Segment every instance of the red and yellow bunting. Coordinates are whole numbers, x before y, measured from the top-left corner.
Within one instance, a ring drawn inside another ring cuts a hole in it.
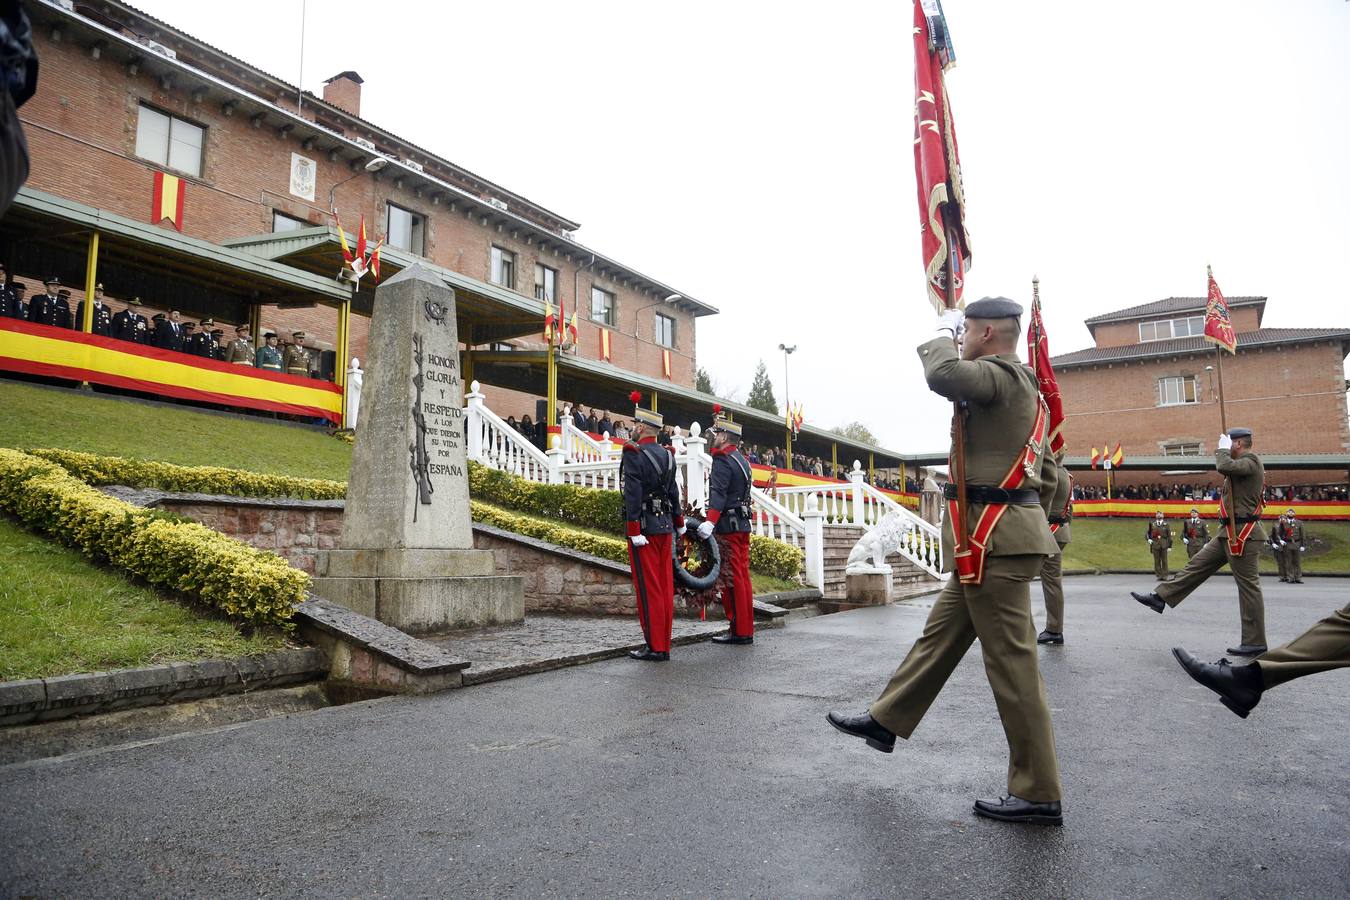
[[[176,398],[325,419],[341,424],[342,390],[332,383],[267,371],[135,344],[110,338],[8,318],[0,318],[0,370],[80,381]]]
[[[663,374],[665,378],[670,379],[672,378],[672,365],[671,354],[668,349],[663,349],[662,354],[662,362]]]
[[[154,175],[152,199],[151,223],[157,225],[168,219],[175,229],[181,232],[183,223],[184,201],[184,185],[179,177],[158,170]]]
[[[1074,518],[1106,516],[1152,518],[1159,509],[1168,518],[1187,519],[1192,508],[1197,509],[1202,517],[1213,522],[1220,518],[1218,500],[1191,501],[1187,500],[1140,500],[1118,499],[1085,500],[1081,499],[1073,501]],[[1275,520],[1288,508],[1293,507],[1300,518],[1308,520],[1350,520],[1350,501],[1294,501],[1273,503],[1262,513],[1263,520]]]
[[[600,358],[604,361],[611,361],[611,347],[610,330],[603,328],[598,330],[599,340],[599,346]]]

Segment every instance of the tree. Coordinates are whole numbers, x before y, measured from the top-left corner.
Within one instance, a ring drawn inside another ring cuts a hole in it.
[[[880,443],[867,426],[860,422],[855,421],[845,425],[837,426],[831,429],[835,433],[860,443],[876,446]]]
[[[696,381],[695,388],[697,392],[715,396],[715,392],[711,377],[707,371],[703,368],[699,367],[696,372]]]
[[[765,364],[761,359],[756,369],[753,380],[746,403],[749,406],[775,415],[779,414],[779,410]]]

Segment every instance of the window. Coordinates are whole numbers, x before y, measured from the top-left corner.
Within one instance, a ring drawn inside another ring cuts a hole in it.
[[[540,264],[535,265],[535,299],[546,301],[550,303],[556,303],[557,297],[556,291],[557,271],[547,266]]]
[[[293,217],[274,210],[273,214],[272,233],[288,232],[310,227],[310,223],[304,220]]]
[[[659,313],[655,313],[655,339],[657,344],[670,348],[675,348],[675,318]]]
[[[1175,405],[1199,402],[1198,397],[1196,377],[1192,375],[1160,378],[1158,382],[1159,392],[1159,406]]]
[[[1163,450],[1165,456],[1201,456],[1201,444],[1197,442],[1194,443],[1181,443],[1164,445]]]
[[[1204,316],[1191,316],[1186,318],[1139,323],[1140,342],[1144,342],[1202,335],[1204,328]]]
[[[515,254],[494,245],[491,249],[491,263],[490,282],[509,288],[514,288],[515,274]]]
[[[202,168],[202,155],[205,128],[142,105],[139,110],[136,145],[136,155],[147,160],[194,177],[200,177]]]
[[[592,287],[591,294],[591,318],[612,328],[616,326],[615,298],[613,294],[596,287]]]
[[[421,215],[389,203],[388,208],[388,219],[386,231],[388,244],[393,247],[411,252],[419,256],[425,255],[425,217]]]

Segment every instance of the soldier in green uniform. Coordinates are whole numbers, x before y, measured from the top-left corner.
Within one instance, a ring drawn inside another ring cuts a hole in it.
[[[1306,548],[1306,537],[1304,527],[1293,508],[1289,508],[1284,515],[1284,522],[1278,530],[1284,558],[1287,580],[1291,583],[1302,583],[1302,569],[1301,565],[1302,555]]]
[[[316,367],[316,362],[311,352],[303,345],[307,335],[302,331],[297,331],[292,334],[294,343],[286,347],[284,355],[284,368],[287,374],[299,377],[313,377],[313,373]]]
[[[236,326],[234,340],[229,344],[224,357],[225,361],[233,364],[251,366],[255,365],[256,351],[249,337],[250,333],[250,327],[247,323]]]
[[[1155,515],[1155,519],[1146,527],[1146,540],[1152,552],[1155,578],[1160,581],[1167,581],[1170,576],[1168,564],[1168,555],[1173,544],[1173,538],[1170,526],[1167,522],[1163,513],[1160,509]]]
[[[275,372],[282,372],[284,359],[278,347],[278,338],[274,332],[266,332],[264,336],[264,345],[259,347],[255,359],[255,367],[262,369]]]
[[[1062,562],[1063,550],[1070,542],[1071,537],[1072,501],[1071,497],[1072,479],[1063,463],[1064,450],[1055,457],[1056,475],[1055,492],[1050,506],[1048,522],[1056,542],[1060,549],[1060,554],[1046,555],[1041,571],[1041,581],[1046,613],[1046,629],[1038,635],[1037,644],[1064,644],[1063,628],[1064,598],[1062,580]]]
[[[1030,581],[1041,571],[1045,556],[1060,552],[1046,519],[1056,485],[1055,467],[1047,452],[1045,415],[1035,374],[1017,358],[1021,307],[1006,298],[985,298],[967,307],[963,345],[959,353],[952,342],[964,319],[957,309],[940,314],[937,336],[918,347],[929,389],[960,404],[965,420],[966,525],[975,536],[934,605],[922,633],[878,699],[863,713],[850,716],[832,712],[826,717],[832,726],[884,752],[892,752],[896,736],[908,739],[976,637],[980,639],[985,667],[1010,749],[1006,797],[975,802],[975,814],[1005,821],[1062,825],[1061,790],[1050,711],[1038,665],[1036,635],[1030,604]],[[943,533],[944,565],[952,566],[954,538],[951,514],[946,516]],[[950,485],[947,497],[955,497],[955,485]]]
[[[1232,655],[1256,655],[1267,651],[1263,598],[1258,571],[1260,543],[1265,537],[1260,524],[1265,466],[1252,451],[1252,431],[1244,428],[1235,428],[1219,436],[1216,453],[1216,468],[1224,477],[1220,532],[1193,558],[1173,581],[1160,584],[1148,594],[1130,592],[1134,599],[1161,614],[1167,606],[1175,607],[1225,564],[1229,565],[1238,587],[1242,638],[1238,646],[1227,648]],[[1231,509],[1236,526],[1230,526],[1228,513]],[[1229,534],[1230,527],[1236,527],[1237,534]]]
[[[1202,548],[1209,540],[1208,525],[1201,519],[1198,508],[1192,508],[1189,519],[1183,524],[1182,539],[1187,551],[1188,561],[1199,553]]]
[[[1267,543],[1276,562],[1278,570],[1280,582],[1288,582],[1287,557],[1284,551],[1284,546],[1280,539],[1281,532],[1286,520],[1286,516],[1281,514],[1267,539]]]

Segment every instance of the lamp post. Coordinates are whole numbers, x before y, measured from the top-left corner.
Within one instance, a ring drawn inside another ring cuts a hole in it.
[[[786,450],[788,467],[791,471],[793,462],[791,415],[790,392],[788,373],[788,358],[797,349],[796,345],[788,346],[780,342],[778,349],[784,353],[784,362],[785,382],[784,386],[785,404],[787,411],[786,420],[787,424],[786,435]]]
[[[329,208],[331,213],[335,213],[335,204],[334,197],[336,188],[364,174],[377,172],[385,167],[388,162],[387,157],[377,156],[368,161],[361,170],[335,184],[330,188],[329,197]]]
[[[683,298],[683,295],[676,293],[672,293],[656,303],[649,304],[638,309],[635,314],[635,337],[640,337],[639,330],[640,332],[639,319],[640,313],[648,309],[673,303]],[[654,339],[655,341],[655,326],[653,326]]]

